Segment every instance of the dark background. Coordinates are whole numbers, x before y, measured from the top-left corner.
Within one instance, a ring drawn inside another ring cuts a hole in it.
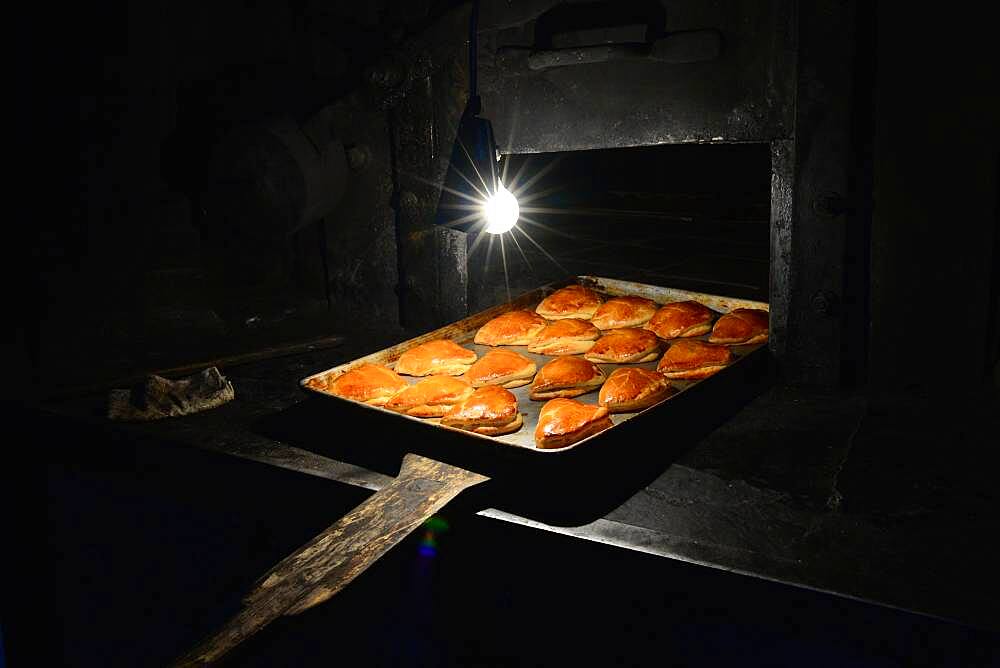
[[[222,666],[350,665],[381,666],[704,665],[791,666],[991,666],[1000,651],[1000,637],[993,631],[561,535],[474,515],[473,496],[465,493],[441,511],[434,531],[417,530],[332,600],[299,616],[279,619],[228,655]],[[38,616],[45,641],[27,640],[22,609],[8,639],[12,665],[164,666],[239,608],[239,600],[260,574],[368,496],[367,490],[261,464],[105,429],[83,429],[69,420],[45,426],[58,460],[49,467],[45,548],[33,570],[47,578]],[[80,449],[80,439],[90,437],[100,449]],[[851,504],[866,503],[845,487]]]
[[[22,10],[14,15],[13,209],[8,222],[9,366],[8,397],[35,398],[46,387],[98,378],[109,368],[134,370],[137,358],[157,346],[218,353],[238,337],[209,318],[202,273],[209,262],[185,186],[203,164],[205,147],[235,124],[283,115],[302,116],[350,90],[386,46],[419,30],[446,9],[446,3],[153,3]],[[315,638],[331,638],[330,645],[298,647],[277,628],[260,642],[261,657],[241,654],[232,665],[260,663],[294,649],[392,665],[414,655],[466,663],[535,662],[534,647],[560,660],[559,643],[574,639],[566,657],[585,662],[592,657],[582,640],[606,632],[602,656],[683,653],[682,663],[745,660],[752,665],[795,664],[829,655],[832,664],[910,665],[923,655],[928,665],[988,665],[982,638],[958,627],[596,546],[574,543],[487,521],[452,519],[456,528],[431,566],[420,559],[416,537],[349,593],[352,604],[314,615]],[[873,38],[857,72],[871,87],[872,106],[856,112],[868,121],[874,200],[860,258],[864,299],[868,304],[867,391],[931,397],[954,383],[973,388],[997,383],[1000,138],[997,68],[990,17],[939,8],[931,13],[880,2],[864,19]],[[58,463],[68,450],[92,448],[100,442],[66,428],[57,447],[36,441],[23,458],[56,462],[41,486],[51,497],[20,496],[10,477],[34,480],[8,458],[5,506],[28,560],[41,548],[49,557],[29,571],[40,583],[32,599],[48,638],[20,656],[49,651],[70,665],[158,665],[168,649],[185,645],[184,621],[161,616],[184,605],[186,591],[217,584],[198,580],[198,572],[218,574],[240,554],[256,551],[260,559],[232,577],[239,583],[357,501],[357,490],[336,490],[323,513],[286,519],[314,501],[308,482],[279,483],[262,474],[259,489],[301,487],[302,499],[255,500],[212,486],[228,465],[181,461],[162,465],[144,486],[133,469],[63,470]],[[396,327],[397,323],[349,321],[326,313],[315,261],[302,275],[281,272],[261,290],[296,307],[295,317],[277,318],[261,338],[293,340],[316,330],[354,335],[370,326]],[[205,540],[203,531],[221,542],[208,560],[181,573],[156,571],[173,562],[169,544]],[[275,267],[316,246],[307,232],[274,254]],[[201,470],[185,482],[198,493],[174,500],[168,482],[192,466]],[[565,579],[540,581],[535,562],[570,565]],[[268,512],[279,533],[244,547]],[[11,599],[6,599],[4,641],[13,658],[20,636],[10,633]],[[135,532],[134,546],[107,552],[107,546]],[[717,156],[703,152],[694,156],[708,172]],[[671,158],[662,162],[678,176],[691,171]],[[99,599],[94,581],[117,583]],[[482,577],[483,590],[467,591],[469,577]],[[239,312],[243,319],[261,312],[254,302]],[[133,638],[111,649],[105,635]],[[146,613],[131,615],[139,598],[149,601]],[[527,626],[532,640],[522,645],[515,636]],[[145,563],[143,554],[162,545],[160,556]],[[968,465],[982,464],[983,455],[969,454]],[[969,658],[955,653],[964,645],[974,648]],[[577,587],[582,575],[591,583],[583,594]],[[225,295],[243,299],[238,283]],[[337,643],[337,628],[354,641]],[[389,593],[392,607],[374,605]],[[957,327],[962,341],[947,338]]]
[[[327,221],[327,245],[348,247],[347,255],[332,255],[332,282],[348,293],[334,296],[332,314],[324,300],[317,225],[274,245],[253,269],[220,280],[212,271],[224,254],[210,244],[192,195],[214,142],[234,127],[280,117],[303,118],[360,86],[366,69],[383,52],[420,31],[457,3],[252,3],[103,5],[100,11],[68,9],[51,16],[27,15],[19,38],[24,50],[15,74],[24,91],[17,99],[16,219],[11,266],[26,268],[12,276],[17,314],[12,340],[19,377],[50,388],[72,374],[94,378],[108,368],[164,365],[172,350],[183,349],[188,358],[226,352],[254,334],[257,342],[302,339],[311,334],[395,327],[393,310],[376,309],[378,322],[353,305],[350,292],[368,287],[379,303],[393,300],[392,285],[376,286],[379,255],[365,247],[370,221]],[[858,177],[871,170],[873,197],[849,245],[847,297],[867,305],[866,345],[857,347],[875,385],[897,388],[935,383],[919,363],[929,334],[943,332],[945,326],[927,321],[938,314],[965,327],[962,360],[949,374],[961,382],[980,382],[994,372],[998,339],[996,269],[998,179],[997,74],[984,22],[956,12],[919,13],[882,3],[859,12],[854,121]],[[676,198],[723,193],[745,195],[762,176],[750,159],[741,171],[721,151],[680,146],[654,149],[652,162],[633,159],[632,172],[660,177],[642,190],[666,198],[666,213],[685,211]],[[636,251],[618,246],[620,226],[608,231],[592,236],[609,244],[614,259],[643,264]],[[337,271],[358,274],[352,259],[362,258],[363,285],[343,278]],[[568,194],[573,198],[614,184],[592,182]],[[700,173],[713,175],[710,189],[688,177]],[[720,275],[733,268],[720,262]]]

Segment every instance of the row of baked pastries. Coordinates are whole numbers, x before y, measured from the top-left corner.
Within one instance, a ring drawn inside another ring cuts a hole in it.
[[[557,398],[573,398],[599,389],[598,405],[613,413],[636,412],[660,402],[676,392],[667,376],[660,372],[637,367],[626,367],[615,369],[609,376],[594,363],[579,357],[561,357],[548,363],[542,367],[531,386],[529,396],[531,400],[539,401]]]
[[[497,385],[512,388],[528,384],[534,378],[538,384],[546,375],[541,373],[536,379],[536,365],[531,359],[512,350],[490,350],[481,359],[472,351],[445,338],[423,343],[403,353],[396,363],[395,371],[400,374],[415,376],[441,375],[462,376],[474,387]],[[598,368],[591,363],[641,363],[656,360],[660,352],[660,341],[653,332],[635,328],[626,328],[611,331],[594,341],[582,338],[574,339],[571,332],[564,332],[565,336],[531,345],[529,351],[557,356],[584,353],[584,358],[566,357],[569,361],[561,365],[545,365],[561,372],[571,369]],[[732,354],[726,347],[691,339],[677,339],[661,358],[658,369],[669,377],[690,379],[703,378],[732,360]],[[748,340],[754,342],[766,339],[767,331],[766,311],[763,318],[757,317],[758,312],[739,309],[717,321],[718,342],[729,344]],[[587,326],[583,321],[568,319],[554,323],[561,326],[576,323]]]
[[[560,320],[570,318],[591,321],[596,328],[603,330],[643,326],[653,318],[659,308],[653,300],[635,296],[614,297],[606,301],[600,293],[581,285],[574,284],[560,289],[543,299],[534,310],[536,314],[550,320]]]
[[[494,346],[511,345],[527,345],[530,352],[551,355],[567,355],[587,353],[601,337],[602,332],[641,328],[665,340],[698,337],[711,332],[709,340],[716,343],[745,344],[761,342],[767,338],[768,311],[756,309],[736,309],[716,320],[716,312],[694,300],[673,302],[660,307],[652,300],[631,296],[613,298],[605,302],[599,293],[579,285],[572,285],[557,291],[542,301],[534,312],[523,310],[508,312],[489,321],[477,331],[474,341],[478,344]]]
[[[419,417],[441,417],[454,405],[468,398],[476,388],[498,386],[507,389],[531,383],[529,397],[535,401],[575,397],[602,388],[599,402],[614,411],[640,410],[668,396],[668,379],[700,379],[715,373],[733,360],[729,347],[696,340],[680,340],[671,345],[658,363],[656,372],[638,368],[617,368],[609,378],[593,360],[580,357],[556,357],[536,372],[535,362],[517,352],[506,350],[492,350],[468,367],[462,379],[445,375],[428,377],[410,386],[396,371],[380,365],[365,364],[338,377],[328,384],[318,379],[314,387],[342,397]]]
[[[443,338],[426,342],[403,353],[397,362],[395,371],[379,365],[364,365],[334,380],[330,387],[319,388],[351,399],[415,415],[430,410],[420,403],[407,404],[411,395],[421,398],[417,390],[413,390],[399,374],[450,378],[461,374],[465,379],[459,384],[442,380],[413,386],[424,392],[429,389],[454,391],[463,386],[474,388],[495,385],[512,388],[532,383],[530,396],[534,400],[576,396],[596,389],[604,383],[606,375],[594,362],[617,363],[636,363],[654,360],[659,353],[658,339],[653,333],[633,328],[611,331],[590,347],[584,357],[558,357],[545,365],[538,374],[534,361],[512,350],[491,350],[479,359],[475,352]],[[696,379],[705,378],[730,363],[734,357],[728,347],[691,339],[681,339],[674,342],[659,360],[656,371],[671,379]],[[722,318],[718,329],[726,342],[766,335],[766,319],[756,318],[756,312],[735,310],[727,326]],[[402,396],[389,406],[389,400],[398,394]],[[441,417],[442,411],[435,408],[433,417]],[[643,374],[631,374],[637,379]]]
[[[491,350],[479,359],[476,353],[449,340],[439,339],[423,343],[403,353],[396,362],[395,371],[400,374],[414,376],[462,376],[471,386],[500,385],[506,388],[513,388],[530,383],[537,369],[534,361],[519,353],[505,349]]]
[[[602,406],[595,406],[564,398],[557,398],[549,401],[542,407],[534,434],[535,446],[541,449],[550,449],[566,447],[612,426],[609,410]],[[518,412],[516,399],[507,389],[494,385],[478,388],[467,398],[450,409],[441,419],[441,424],[485,435],[496,436],[514,432],[523,427],[523,416]]]
[[[312,388],[344,398],[420,418],[442,418],[442,423],[487,435],[501,435],[518,430],[522,425],[522,418],[517,409],[516,397],[503,387],[496,385],[485,385],[475,388],[468,380],[446,375],[435,375],[424,378],[411,385],[392,369],[378,364],[363,364],[327,382],[321,377],[311,382]]]
[[[543,319],[554,320],[574,319],[588,321],[598,330],[606,330],[641,327],[653,331],[662,339],[700,336],[711,331],[716,313],[698,301],[690,300],[669,303],[661,307],[653,300],[636,296],[616,297],[606,300],[599,292],[581,285],[570,285],[554,292],[539,303],[534,314],[524,312],[518,315],[505,314],[506,322],[502,321],[505,326],[531,324],[527,329],[517,332],[506,331],[499,334],[512,335],[520,340],[499,342],[476,341],[490,345],[529,345],[546,324]],[[750,314],[748,319],[752,325],[752,319],[767,315],[767,311],[751,309],[737,309],[733,312],[740,317]]]
[[[419,418],[440,418],[443,425],[489,436],[498,436],[518,431],[523,425],[523,417],[518,409],[516,397],[507,389],[497,384],[485,385],[475,388],[467,380],[445,375],[428,376],[411,385],[397,373],[385,366],[374,364],[364,364],[341,375],[328,383],[320,378],[311,383],[314,388],[345,398]]]
[[[629,327],[602,331],[588,321],[575,318],[562,319],[537,328],[533,320],[535,315],[525,311],[513,311],[490,320],[476,332],[475,343],[497,347],[507,345],[526,345],[529,352],[551,356],[579,355],[583,354],[594,361],[613,363],[635,363],[654,360],[662,340],[684,340],[710,333],[709,342],[731,345],[760,343],[768,339],[768,312],[755,309],[736,309],[711,323],[712,311],[695,302],[679,302],[665,306],[662,310],[670,310],[672,316],[650,322],[643,328]],[[697,322],[690,315],[701,310],[708,311],[708,320]]]
[[[380,365],[364,364],[342,375],[329,384],[317,379],[313,386],[339,396],[420,418],[440,417],[443,425],[489,436],[499,436],[517,431],[523,427],[523,417],[518,409],[516,397],[507,389],[497,385],[485,385],[475,389],[466,381],[450,376],[430,376],[410,385],[392,370]],[[534,435],[537,448],[549,449],[566,447],[611,426],[610,412],[617,406],[589,405],[565,397],[556,397],[542,407]],[[606,391],[615,386],[618,372],[639,372],[658,377],[663,389],[669,389],[669,383],[659,374],[641,369],[618,369],[602,389],[602,404]],[[666,397],[643,392],[643,398],[659,400]],[[555,362],[577,361],[593,366],[590,362],[573,358],[563,358]],[[629,407],[638,411],[642,406],[634,402]]]
[[[531,398],[538,401],[550,399],[542,408],[534,436],[538,448],[565,447],[610,426],[610,413],[639,411],[661,401],[675,392],[662,374],[640,368],[620,368],[607,378],[598,366],[581,358],[567,357],[554,360],[545,366],[532,385]],[[497,436],[518,431],[523,425],[523,417],[519,411],[516,397],[507,389],[496,384],[475,388],[466,380],[450,376],[429,376],[411,385],[389,368],[374,364],[364,364],[336,378],[328,384],[319,379],[312,386],[339,396],[419,418],[440,418],[443,425],[489,436]],[[600,392],[598,406],[588,405],[570,399],[598,388]]]
[[[448,406],[465,398],[461,389],[497,385],[510,389],[531,383],[530,396],[532,400],[541,401],[557,397],[574,397],[596,390],[604,384],[607,376],[595,362],[642,362],[657,359],[658,344],[655,336],[643,330],[627,329],[614,332],[603,339],[622,338],[623,342],[609,341],[608,345],[593,348],[583,357],[572,356],[556,357],[538,370],[534,361],[517,352],[503,349],[489,351],[481,358],[476,359],[475,353],[446,340],[427,342],[404,353],[397,362],[396,371],[380,365],[366,364],[340,376],[327,386],[318,388],[346,398],[422,417],[441,417],[444,408],[428,409],[426,398],[434,406]],[[659,360],[656,371],[667,378],[693,380],[707,377],[730,363],[734,357],[728,347],[692,339],[674,341]],[[432,375],[411,386],[397,372],[401,369],[412,375],[462,373],[461,379],[448,375]],[[626,376],[636,381],[647,373],[643,370]],[[618,377],[626,377],[625,369],[617,369]],[[438,392],[429,399],[425,393]]]
[[[731,344],[751,344],[767,341],[769,317],[767,310],[759,309],[738,308],[715,319],[716,313],[699,302],[691,300],[669,303],[660,308],[643,327],[662,339],[669,340],[693,338],[709,334],[708,341],[712,343]]]
[[[529,397],[533,400],[543,400],[558,397],[576,397],[600,388],[599,403],[613,412],[635,412],[657,403],[674,392],[669,380],[698,380],[712,375],[731,363],[735,357],[728,346],[690,339],[674,341],[660,359],[655,371],[637,367],[624,367],[616,369],[609,376],[596,364],[589,359],[578,357],[559,357],[547,363],[540,369],[531,385]]]
[[[441,424],[489,436],[497,436],[514,432],[523,427],[523,418],[518,409],[516,397],[508,390],[497,385],[485,385],[476,389],[464,380],[448,376],[433,376],[419,381],[396,394],[385,404],[385,408],[416,417],[426,418],[441,417]]]

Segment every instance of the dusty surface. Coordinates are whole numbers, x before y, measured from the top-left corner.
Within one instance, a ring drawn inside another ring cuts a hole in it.
[[[987,390],[942,396],[899,396],[883,399],[775,388],[757,398],[606,516],[581,526],[557,527],[488,507],[468,507],[468,511],[562,534],[888,604],[987,627],[997,625],[995,609],[980,581],[1000,556],[987,536],[993,532],[991,514],[998,506],[998,491],[984,462],[997,428],[996,396]],[[126,440],[152,440],[201,448],[370,489],[381,489],[399,469],[398,453],[381,453],[365,444],[346,445],[336,460],[290,433],[284,439],[266,426],[272,415],[298,407],[306,398],[296,382],[304,376],[365,352],[346,347],[223,370],[237,388],[236,400],[210,412],[151,425],[109,425],[100,419],[95,400],[79,399],[46,408]],[[471,503],[489,504],[488,494]]]

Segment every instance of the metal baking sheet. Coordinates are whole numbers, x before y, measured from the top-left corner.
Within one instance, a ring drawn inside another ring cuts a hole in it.
[[[585,285],[609,297],[620,296],[638,296],[650,299],[661,305],[674,301],[697,300],[720,315],[737,308],[755,308],[767,310],[768,304],[761,302],[592,276],[578,276],[571,279],[548,285],[525,294],[505,304],[491,308],[457,322],[369,355],[311,375],[301,380],[300,384],[306,391],[327,398],[352,404],[385,414],[387,419],[416,421],[434,428],[460,433],[473,440],[500,443],[546,455],[564,453],[599,438],[614,427],[559,449],[539,449],[535,447],[534,434],[541,408],[546,401],[534,401],[529,398],[530,384],[509,390],[515,395],[525,425],[513,434],[491,437],[441,425],[439,419],[418,418],[336,396],[310,386],[309,381],[322,377],[331,380],[363,364],[380,364],[393,368],[400,355],[419,344],[439,338],[449,339],[474,351],[480,357],[495,347],[474,344],[473,339],[478,329],[489,320],[510,310],[523,309],[533,310],[544,297],[560,288],[573,283]],[[611,414],[613,424],[618,425],[643,412],[660,409],[695,384],[710,382],[739,365],[751,353],[767,344],[763,343],[747,346],[730,346],[736,359],[727,368],[708,378],[695,381],[671,380],[678,393],[651,407],[638,412]],[[501,346],[520,353],[533,360],[539,368],[556,357],[527,352],[527,346]],[[654,370],[659,360],[640,364],[598,364],[608,376],[618,367],[640,367]],[[574,398],[584,403],[596,404],[599,388]],[[422,378],[402,376],[412,385]],[[695,338],[708,339],[707,335]]]

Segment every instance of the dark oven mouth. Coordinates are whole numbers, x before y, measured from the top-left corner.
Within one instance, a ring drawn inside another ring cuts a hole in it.
[[[733,144],[685,144],[512,155],[503,156],[501,167],[503,183],[517,196],[521,214],[513,230],[501,235],[481,234],[474,227],[468,236],[469,311],[473,312],[505,301],[540,285],[572,275],[594,275],[768,302],[771,160],[767,143]]]

